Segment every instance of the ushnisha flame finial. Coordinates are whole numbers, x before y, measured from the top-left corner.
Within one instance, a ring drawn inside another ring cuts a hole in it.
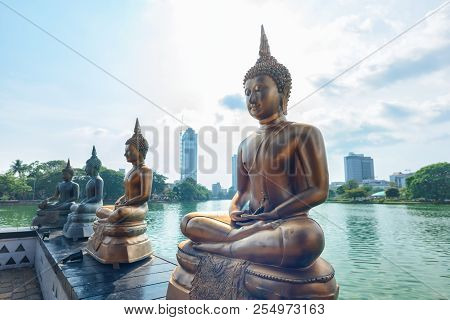
[[[97,156],[97,154],[96,149],[94,144],[92,151],[92,156],[94,156],[92,157]]]
[[[261,58],[265,57],[269,57],[271,56],[270,51],[270,49],[267,37],[265,33],[264,27],[265,26],[261,25],[261,33],[260,44],[259,55]]]
[[[135,126],[134,131],[135,134],[141,134],[141,129],[138,118],[136,118]]]
[[[66,169],[67,169],[71,168],[70,159],[69,157],[66,165]]]
[[[136,118],[136,121],[133,136],[129,139],[127,140],[126,144],[129,145],[133,145],[140,151],[143,156],[144,160],[146,155],[149,148],[149,145],[147,141],[143,135],[141,129],[138,118]]]

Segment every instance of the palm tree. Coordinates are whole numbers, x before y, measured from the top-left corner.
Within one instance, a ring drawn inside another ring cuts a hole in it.
[[[27,169],[27,166],[21,160],[17,159],[11,164],[10,169],[13,174],[14,174],[18,173],[21,178]]]

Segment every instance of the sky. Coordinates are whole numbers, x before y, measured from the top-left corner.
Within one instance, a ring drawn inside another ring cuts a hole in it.
[[[179,179],[178,146],[180,128],[189,126],[199,133],[199,182],[209,187],[217,181],[224,187],[231,186],[231,157],[242,139],[259,126],[244,107],[242,80],[246,71],[256,62],[259,47],[260,25],[264,24],[272,54],[289,69],[293,79],[293,87],[289,104],[288,120],[315,125],[322,131],[326,144],[330,181],[344,181],[344,156],[350,152],[363,153],[374,158],[375,178],[388,179],[393,172],[418,169],[432,163],[450,161],[450,4],[324,88],[298,104],[306,96],[440,6],[444,1],[362,0],[316,1],[99,1],[22,1],[0,0],[0,172],[5,172],[16,158],[28,162],[70,158],[73,166],[83,167],[94,144],[104,165],[112,169],[129,168],[123,155],[125,141],[131,136],[137,116],[151,147],[146,159],[149,165],[172,181]]]

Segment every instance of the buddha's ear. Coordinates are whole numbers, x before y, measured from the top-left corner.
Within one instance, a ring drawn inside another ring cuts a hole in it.
[[[281,102],[280,102],[283,114],[286,115],[287,115],[287,106],[288,100],[286,94],[282,93],[281,92],[280,97]]]

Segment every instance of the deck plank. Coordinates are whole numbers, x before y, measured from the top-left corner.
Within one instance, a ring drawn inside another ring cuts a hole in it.
[[[120,264],[120,269],[113,269],[112,265],[105,265],[100,263],[87,254],[83,254],[83,260],[79,262],[71,262],[64,264],[60,263],[61,260],[70,254],[82,250],[85,252],[86,240],[74,242],[64,237],[60,231],[56,231],[51,233],[50,239],[45,241],[40,240],[42,245],[47,252],[47,256],[53,260],[51,262],[58,273],[58,277],[62,278],[66,289],[71,297],[81,299],[143,299],[147,300],[154,299],[164,299],[166,292],[170,275],[176,264],[170,262],[157,256],[134,263],[128,264]]]

